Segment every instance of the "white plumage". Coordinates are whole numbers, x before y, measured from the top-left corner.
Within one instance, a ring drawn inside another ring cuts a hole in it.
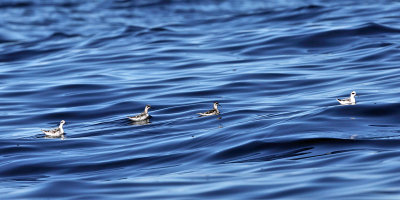
[[[129,119],[136,122],[146,120],[150,118],[151,117],[148,113],[148,111],[151,107],[150,105],[146,105],[144,112],[141,113],[135,116],[130,117],[129,115],[128,117]]]
[[[65,122],[63,119],[60,123],[59,127],[49,130],[42,130],[42,131],[46,136],[55,137],[59,137],[63,135],[64,133],[63,124],[64,126]]]
[[[356,97],[356,92],[354,91],[352,91],[349,98],[341,99],[337,99],[338,102],[343,105],[352,105],[356,104],[355,95]]]
[[[196,113],[199,114],[201,116],[208,116],[215,115],[219,115],[220,113],[218,109],[218,106],[221,105],[217,102],[214,102],[213,109],[206,112],[200,113]]]

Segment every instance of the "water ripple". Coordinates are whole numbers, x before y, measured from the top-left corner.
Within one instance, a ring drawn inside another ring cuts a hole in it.
[[[0,2],[0,152],[0,174],[2,197],[6,199],[48,198],[97,199],[227,199],[311,199],[317,197],[325,199],[395,199],[400,195],[397,189],[400,131],[399,124],[399,38],[398,11],[400,6],[397,2],[321,1],[270,2],[260,1],[159,1],[107,1],[85,2],[74,0],[55,2],[5,0]],[[40,130],[58,126],[61,119],[66,121],[64,138],[46,138]],[[143,112],[145,104],[150,104],[152,119],[142,123],[133,123],[126,117]],[[358,91],[357,104],[353,106],[340,106],[335,99],[348,96],[352,90]],[[196,113],[210,110],[215,100],[221,104],[219,116],[199,117]]]

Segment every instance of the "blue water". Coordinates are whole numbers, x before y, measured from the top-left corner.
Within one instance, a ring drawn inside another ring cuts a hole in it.
[[[53,1],[1,0],[0,5],[0,185],[1,199],[44,199],[49,198],[78,199],[329,199],[400,199],[400,27],[400,1],[327,1],[323,0],[281,1],[218,0],[194,1],[188,0],[154,1],[85,1],[73,0]],[[125,116],[141,113],[147,103],[152,106],[150,113],[153,117],[148,124],[132,124]],[[65,120],[66,138],[45,138],[40,130],[56,127],[60,120]],[[347,97],[354,89],[359,95],[356,106],[339,106],[336,97]],[[221,115],[198,118],[196,113],[210,110],[214,101],[221,102]]]

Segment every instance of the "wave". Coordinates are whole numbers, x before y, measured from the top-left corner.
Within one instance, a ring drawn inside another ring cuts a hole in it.
[[[194,1],[188,0],[156,1],[109,1],[83,2],[74,0],[55,2],[23,1],[1,1],[0,6],[0,153],[0,176],[3,198],[14,199],[61,197],[80,199],[112,199],[116,197],[134,199],[185,199],[189,198],[210,199],[308,199],[312,198],[341,199],[363,198],[386,199],[396,198],[398,164],[400,131],[398,124],[399,110],[398,27],[398,4],[384,5],[380,2],[302,1]],[[60,120],[65,120],[65,136],[61,138],[46,138],[40,130],[58,126]],[[126,117],[141,113],[148,103],[152,107],[149,112],[152,117],[147,123],[133,123]],[[340,106],[335,98],[347,97],[352,90],[358,91],[357,105]],[[221,115],[200,118],[197,113],[212,109],[214,100],[220,102]]]

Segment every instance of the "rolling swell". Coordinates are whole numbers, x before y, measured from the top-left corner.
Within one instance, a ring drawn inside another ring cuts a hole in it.
[[[271,2],[257,1],[95,1],[62,1],[55,3],[36,1],[7,1],[0,1],[0,180],[2,199],[59,198],[84,199],[309,199],[394,199],[398,198],[399,146],[399,48],[398,3],[322,1]],[[46,138],[40,130],[57,126],[60,120],[66,121],[64,138]],[[152,117],[149,123],[132,123],[126,117],[142,112],[146,104],[150,104]],[[335,98],[347,97],[352,90],[358,91],[357,104],[353,106],[339,106]],[[199,117],[195,114],[211,109],[214,101],[220,102],[221,116]]]

